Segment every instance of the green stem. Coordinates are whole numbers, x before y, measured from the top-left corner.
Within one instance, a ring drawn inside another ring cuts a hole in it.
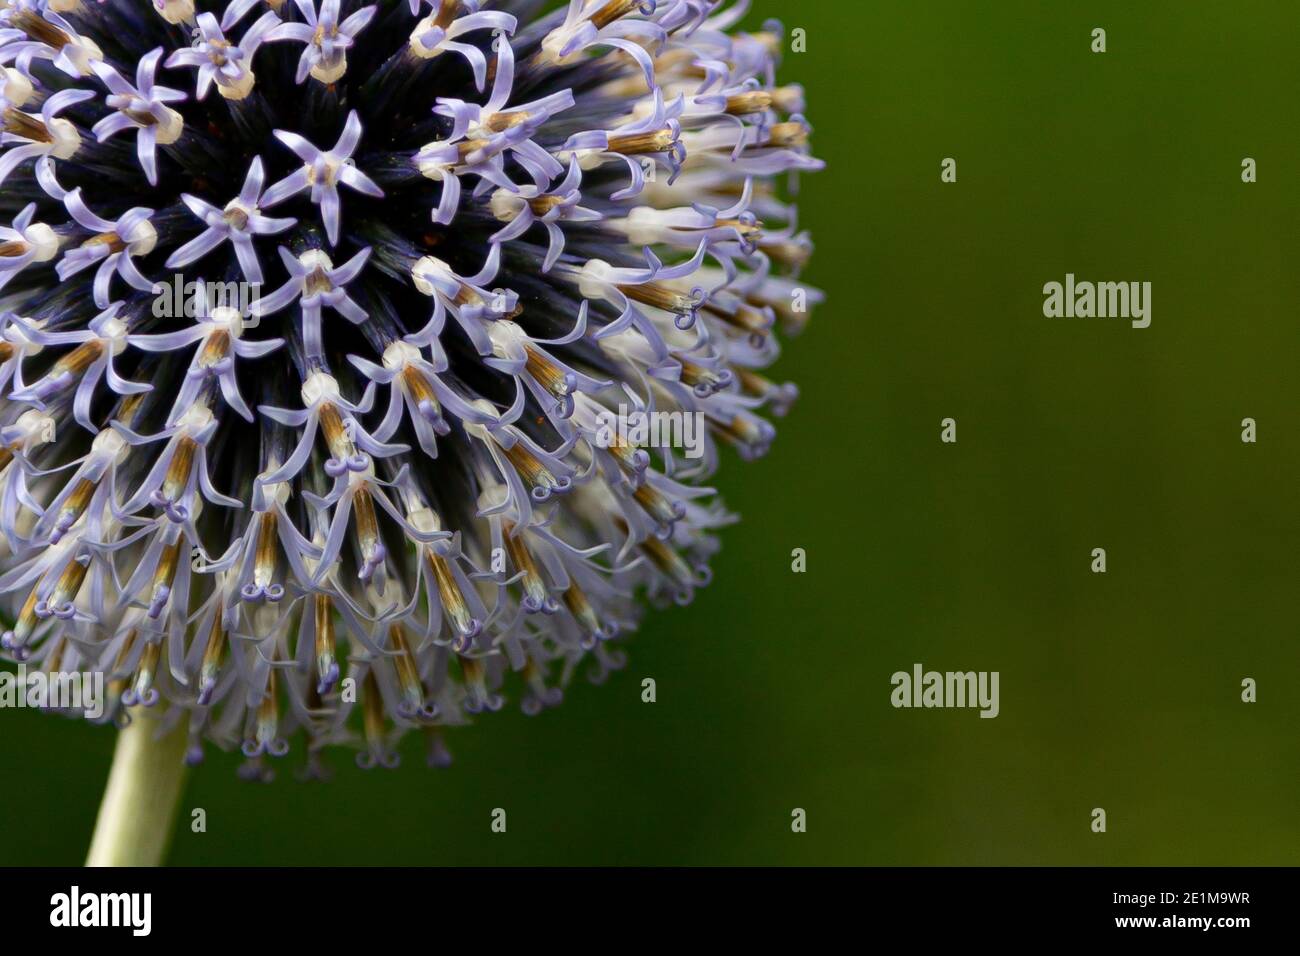
[[[100,808],[86,866],[159,866],[165,856],[185,778],[186,731],[184,721],[160,738],[158,720],[143,707],[135,707],[131,714],[133,719],[119,734],[108,781]]]

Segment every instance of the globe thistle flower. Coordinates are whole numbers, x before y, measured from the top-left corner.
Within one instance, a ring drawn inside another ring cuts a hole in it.
[[[777,331],[798,332],[818,294],[797,284],[811,247],[789,198],[795,174],[815,170],[801,90],[775,81],[781,26],[739,31],[746,4],[716,0],[573,0],[550,14],[534,0],[153,0],[0,0],[0,597],[8,611],[0,653],[30,668],[102,674],[111,700],[103,721],[152,710],[198,761],[206,744],[242,750],[256,779],[298,739],[314,772],[323,749],[353,747],[362,766],[393,766],[402,734],[424,732],[433,765],[448,760],[442,734],[516,695],[528,714],[554,705],[584,660],[598,679],[624,662],[616,641],[636,626],[641,604],[685,604],[704,583],[728,513],[707,483],[728,445],[746,459],[764,453],[795,391],[761,374],[778,357]],[[599,434],[617,410],[697,416],[707,426],[699,457]],[[182,309],[160,297],[181,267],[197,291]],[[255,286],[246,300],[222,293],[240,282]]]

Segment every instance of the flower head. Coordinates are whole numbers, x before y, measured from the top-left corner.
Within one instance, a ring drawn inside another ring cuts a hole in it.
[[[744,5],[718,0],[575,0],[549,16],[522,0],[425,0],[367,5],[354,0],[170,0],[81,3],[5,0],[0,14],[0,600],[8,610],[0,653],[39,668],[102,672],[111,690],[110,718],[147,706],[189,730],[193,760],[210,744],[242,750],[256,779],[301,736],[311,767],[330,745],[354,746],[362,766],[394,766],[398,738],[411,729],[428,735],[431,764],[448,761],[443,732],[500,707],[513,691],[528,714],[556,705],[580,662],[594,660],[596,680],[624,662],[617,640],[634,630],[643,603],[685,603],[709,580],[717,530],[733,520],[706,483],[731,446],[745,459],[764,453],[776,435],[764,413],[783,414],[797,392],[761,374],[778,357],[777,331],[799,331],[820,295],[797,281],[811,248],[785,188],[795,174],[816,170],[802,90],[776,85],[780,26],[737,32]],[[610,419],[629,414],[700,423],[692,453],[645,436],[607,434]],[[159,298],[181,268],[198,269],[199,307],[176,311]],[[259,289],[246,303],[210,291],[241,282]]]

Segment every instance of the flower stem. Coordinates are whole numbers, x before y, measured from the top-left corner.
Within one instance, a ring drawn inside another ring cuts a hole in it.
[[[119,734],[108,781],[100,808],[86,864],[90,866],[157,866],[162,862],[169,842],[185,776],[186,729],[184,722],[160,737],[158,720],[144,708],[137,707],[131,712],[132,720]]]

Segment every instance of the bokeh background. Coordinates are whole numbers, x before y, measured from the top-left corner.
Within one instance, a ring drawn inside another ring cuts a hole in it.
[[[831,296],[777,369],[804,390],[770,457],[748,467],[732,460],[718,482],[745,522],[727,532],[715,582],[691,608],[654,616],[630,644],[630,667],[601,687],[575,683],[563,708],[530,720],[513,708],[449,737],[457,762],[449,771],[426,771],[415,739],[399,772],[362,773],[341,753],[329,785],[297,783],[289,757],[269,787],[239,782],[236,757],[215,754],[190,780],[183,807],[207,810],[208,833],[192,834],[182,812],[170,859],[175,864],[1300,864],[1300,653],[1297,649],[1297,386],[1300,291],[1300,7],[1291,2],[1086,2],[915,0],[754,0],[753,25],[773,15],[807,31],[808,52],[788,56],[783,76],[807,85],[817,150],[831,168],[805,182],[802,217],[819,242],[808,278]],[[0,864],[79,864],[86,848],[113,745],[111,732],[27,711],[0,711]],[[1069,271],[1083,279],[1152,281],[1153,326],[1140,332],[1119,321],[1043,318],[1041,286]],[[918,662],[939,670],[999,670],[1002,715],[983,721],[973,711],[892,709],[889,676]],[[1089,573],[1091,548],[1107,548],[1109,573]],[[958,444],[938,441],[943,417],[958,420]],[[958,160],[958,183],[940,183],[942,158]],[[1258,420],[1258,444],[1240,442],[1240,421]],[[1107,809],[1108,833],[1091,833],[1091,808]],[[508,810],[508,833],[489,832],[494,807]],[[1258,681],[1258,703],[1239,701],[1243,677]],[[1090,53],[1092,28],[1107,29],[1108,52]],[[1260,181],[1243,185],[1239,164],[1255,157]],[[640,702],[642,678],[657,680],[658,703]],[[790,832],[794,807],[808,811],[807,833]],[[794,547],[807,549],[807,573],[791,573]]]

